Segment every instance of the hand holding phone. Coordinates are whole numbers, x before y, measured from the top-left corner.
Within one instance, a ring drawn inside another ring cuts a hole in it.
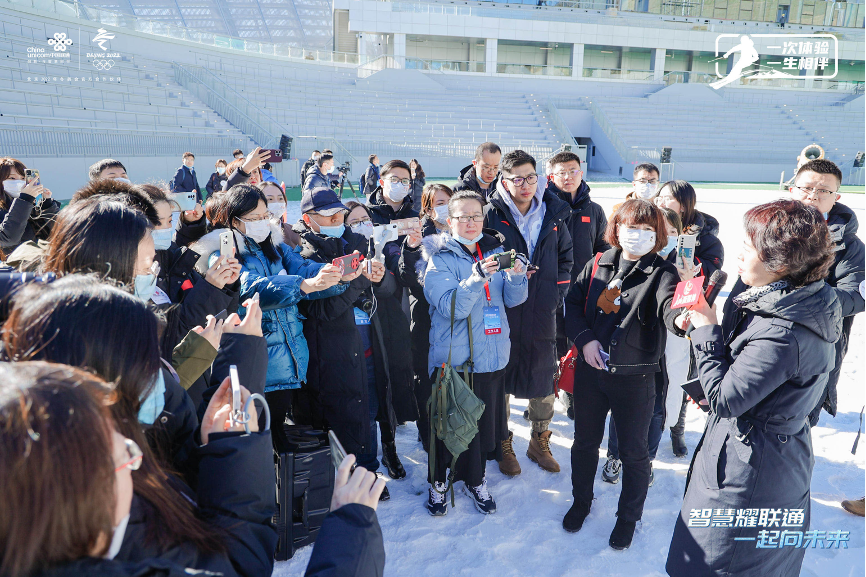
[[[688,235],[684,234],[678,236],[677,247],[677,254],[676,261],[679,268],[689,271],[694,268],[694,255],[697,239],[697,235]]]
[[[339,469],[347,455],[345,450],[332,429],[328,433],[329,442],[331,453],[331,457],[332,463],[335,469]],[[353,464],[350,469],[350,473],[354,472],[357,465]]]
[[[232,241],[232,232],[229,230],[220,233],[220,256],[228,258],[232,258],[234,255],[234,249]]]
[[[264,159],[264,163],[279,163],[283,161],[282,150],[278,149],[264,149],[260,152],[264,153],[268,153],[268,156]]]
[[[229,373],[230,373],[232,397],[231,420],[233,424],[242,424],[245,422],[246,418],[243,412],[241,402],[241,389],[237,367],[236,365],[230,365]]]
[[[352,254],[341,257],[335,258],[332,262],[333,265],[340,268],[341,272],[341,276],[346,276],[351,274],[358,270],[364,258],[361,254],[356,252]]]

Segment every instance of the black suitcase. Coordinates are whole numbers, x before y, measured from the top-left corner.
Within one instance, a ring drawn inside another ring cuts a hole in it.
[[[314,542],[329,510],[334,486],[335,471],[332,464],[327,433],[307,426],[285,425],[275,430],[273,435],[277,484],[277,512],[273,520],[279,535],[275,558],[280,561],[292,558],[297,549]]]

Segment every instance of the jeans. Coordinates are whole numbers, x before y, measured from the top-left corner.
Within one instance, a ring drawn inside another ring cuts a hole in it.
[[[635,522],[640,521],[649,484],[650,466],[647,437],[656,397],[655,386],[655,375],[651,373],[635,375],[613,375],[605,371],[592,368],[583,361],[577,367],[574,392],[575,402],[574,411],[575,423],[574,440],[571,452],[573,494],[575,502],[590,506],[593,499],[593,487],[599,460],[598,450],[603,439],[607,412],[611,412],[617,423],[620,458],[622,462],[622,488],[616,516],[625,521]]]
[[[665,416],[665,398],[657,382],[656,391],[656,398],[651,421],[648,433],[648,453],[650,462],[655,459],[662,435]],[[616,429],[613,417],[610,418],[609,426],[608,456],[619,460],[618,441]]]
[[[370,427],[370,437],[369,442],[370,452],[357,455],[357,464],[369,471],[374,472],[379,469],[378,450],[378,439],[377,422],[376,418],[379,408],[378,391],[376,383],[374,360],[372,356],[366,358],[368,385],[368,400]]]

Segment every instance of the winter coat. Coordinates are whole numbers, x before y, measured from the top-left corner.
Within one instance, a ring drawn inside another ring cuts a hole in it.
[[[371,163],[367,168],[362,179],[362,191],[364,195],[368,196],[379,187],[380,171],[379,167]]]
[[[141,564],[147,566],[159,562],[164,568],[173,564],[186,568],[212,572],[220,575],[258,577],[271,574],[278,533],[271,522],[276,509],[275,477],[272,457],[273,451],[270,431],[247,434],[232,432],[211,434],[207,445],[198,447],[196,456],[199,464],[199,475],[196,492],[175,478],[170,478],[170,484],[196,504],[204,518],[226,531],[226,551],[222,553],[202,553],[186,542],[167,550],[160,550],[146,538],[149,524],[158,522],[151,504],[136,494],[133,499],[129,522],[116,561]],[[106,575],[125,575],[121,572]]]
[[[495,191],[500,177],[497,176],[487,189],[483,189],[477,179],[474,164],[468,166],[463,168],[460,172],[457,184],[452,188],[455,193],[460,191],[467,190],[474,192],[486,201],[487,197]]]
[[[208,340],[194,331],[190,331],[187,335],[173,350],[171,358],[171,364],[179,378],[179,385],[187,391],[211,366],[216,357],[218,352]]]
[[[601,342],[602,347],[610,356],[608,363],[611,374],[626,375],[641,374],[662,371],[660,362],[665,351],[667,330],[682,336],[682,331],[674,325],[674,320],[682,311],[670,307],[679,278],[676,268],[656,253],[649,253],[641,257],[622,282],[620,300],[620,315],[622,320],[615,329],[609,342]],[[568,337],[580,352],[588,342],[600,339],[592,332],[599,308],[595,305],[608,284],[613,280],[622,249],[612,248],[599,257],[597,273],[592,280],[593,261],[589,261],[578,276],[565,300],[565,329]]]
[[[21,193],[17,199],[6,196],[7,208],[0,208],[0,251],[7,255],[11,254],[19,245],[27,241],[46,240],[52,230],[56,216],[60,209],[60,203],[53,199],[43,199],[38,207],[34,206],[35,197]]]
[[[303,193],[307,193],[318,188],[331,188],[331,182],[329,176],[321,172],[321,168],[316,165],[314,165],[309,171],[303,184]]]
[[[412,199],[413,205],[418,210],[422,205],[422,195],[426,182],[426,178],[423,174],[414,178],[412,178],[410,182],[410,190],[409,195]]]
[[[570,287],[573,258],[572,242],[568,229],[568,223],[571,213],[569,205],[548,190],[543,193],[542,200],[546,207],[533,254],[528,255],[527,244],[502,196],[502,192],[498,189],[489,198],[485,210],[485,227],[496,230],[505,238],[504,250],[514,250],[530,257],[530,262],[540,268],[528,279],[528,296],[522,304],[507,310],[508,321],[512,332],[510,362],[506,376],[505,391],[518,397],[530,399],[547,396],[554,393],[554,376],[557,366],[556,345],[556,313]]]
[[[262,312],[262,330],[268,344],[269,359],[266,391],[298,388],[305,379],[309,357],[307,345],[303,335],[302,317],[298,311],[297,304],[301,299],[321,299],[340,294],[346,290],[346,285],[336,285],[325,290],[306,294],[302,292],[300,286],[303,280],[315,277],[323,265],[303,259],[298,253],[281,243],[273,245],[280,260],[274,262],[270,261],[257,243],[235,230],[234,234],[239,252],[238,258],[242,266],[239,302],[244,302],[255,294],[259,294]],[[196,267],[200,273],[219,256],[219,237],[223,229],[216,229],[205,236],[191,248],[200,254],[208,256],[206,261],[202,257]],[[269,238],[281,238],[281,231],[277,228]],[[242,318],[245,309],[241,308],[237,311]]]
[[[317,408],[329,428],[334,430],[348,452],[357,454],[369,452],[370,427],[368,374],[362,337],[356,326],[355,307],[363,308],[364,301],[372,301],[373,292],[378,292],[369,279],[362,275],[345,285],[346,291],[332,298],[303,302],[299,307],[304,317],[304,332],[310,351],[310,363],[304,388],[317,402]],[[300,256],[314,262],[329,263],[334,259],[358,250],[362,255],[367,253],[368,240],[347,228],[341,238],[324,237],[304,226],[301,235]],[[390,422],[392,427],[396,429],[396,419],[391,401],[392,388],[388,360],[393,351],[386,349],[382,338],[389,327],[383,327],[378,311],[369,318],[379,404],[379,419]],[[392,274],[387,272],[381,284],[390,283],[391,295],[396,285]],[[298,422],[318,426],[322,425],[315,414]],[[388,287],[380,287],[382,293],[388,293]]]
[[[696,329],[691,335],[702,386],[712,411],[691,465],[682,509],[675,525],[666,567],[671,576],[699,577],[721,575],[763,577],[799,575],[805,547],[779,547],[778,542],[770,548],[756,548],[762,524],[749,528],[734,521],[729,528],[688,526],[693,509],[771,509],[780,511],[776,530],[784,530],[782,511],[800,510],[804,516],[789,530],[807,532],[810,518],[810,485],[814,459],[807,415],[817,403],[834,363],[834,342],[840,337],[841,306],[833,290],[822,281],[789,291],[773,291],[738,309],[732,299],[746,288],[739,280],[725,304],[722,326],[710,325]]]
[[[364,505],[352,503],[341,507],[327,515],[320,529],[304,577],[382,577],[386,560],[382,533],[374,510]]]
[[[177,170],[175,175],[170,183],[171,192],[175,193],[180,192],[187,192],[196,191],[196,201],[201,203],[202,197],[194,168],[190,168],[182,164]]]
[[[210,197],[214,192],[218,192],[223,190],[223,183],[228,181],[228,177],[223,173],[222,175],[217,172],[211,173],[211,175],[206,185],[207,196]]]
[[[581,182],[574,200],[572,200],[571,194],[561,190],[550,180],[547,185],[547,191],[557,196],[571,207],[571,215],[568,222],[568,228],[572,240],[573,254],[573,264],[571,272],[572,283],[583,269],[586,263],[592,259],[596,253],[608,250],[611,246],[603,239],[607,225],[607,219],[601,206],[591,200],[589,194],[590,188],[585,181]]]
[[[388,224],[394,220],[419,217],[418,211],[414,209],[411,195],[407,195],[400,207],[395,211],[384,199],[382,188],[378,187],[369,195],[367,207],[374,225],[381,225]],[[389,271],[399,275],[399,260],[402,246],[407,235],[402,235],[395,241],[390,242],[385,245],[385,264]]]
[[[705,277],[704,288],[708,285],[709,279],[714,272],[722,268],[724,260],[724,248],[718,237],[719,223],[717,219],[704,213],[695,210],[695,222],[684,230],[684,234],[697,235],[694,261],[697,266],[699,262],[702,266],[699,274]]]
[[[316,164],[316,161],[309,157],[304,163],[301,169],[300,174],[300,182],[302,186],[306,179],[308,171]]]
[[[503,271],[497,271],[487,279],[490,296],[489,305],[486,297],[485,282],[473,274],[473,266],[476,261],[448,232],[423,238],[423,257],[427,264],[424,280],[424,294],[430,304],[431,328],[427,373],[431,374],[435,369],[448,361],[450,348],[452,366],[461,366],[470,356],[467,316],[472,318],[473,350],[473,373],[489,373],[504,369],[508,363],[511,350],[509,320],[505,309],[520,305],[527,299],[528,283],[525,275],[512,277]],[[503,251],[504,236],[489,229],[478,243],[484,258]],[[484,310],[487,306],[498,307],[501,334],[485,335]],[[452,340],[451,313],[452,295],[456,293],[456,302]]]

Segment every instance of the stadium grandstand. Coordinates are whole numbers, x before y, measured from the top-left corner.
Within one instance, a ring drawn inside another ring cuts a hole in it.
[[[523,148],[543,160],[565,147],[577,151],[592,172],[612,180],[630,180],[634,163],[667,161],[668,176],[699,181],[772,182],[791,171],[802,148],[815,142],[842,168],[846,184],[863,184],[863,172],[855,159],[864,149],[864,3],[800,0],[784,5],[757,0],[537,0],[521,2],[406,0],[114,0],[0,0],[0,150],[36,167],[45,156],[54,159],[41,176],[65,199],[86,179],[84,167],[104,157],[121,158],[136,181],[165,177],[179,165],[182,152],[194,151],[198,166],[207,167],[239,148],[287,146],[291,160],[274,167],[278,178],[297,186],[298,168],[314,149],[332,148],[339,164],[349,160],[353,181],[366,169],[367,157],[418,159],[429,175],[452,176],[469,161],[478,142],[495,141],[504,149]],[[756,57],[744,68],[732,46],[752,41]]]

